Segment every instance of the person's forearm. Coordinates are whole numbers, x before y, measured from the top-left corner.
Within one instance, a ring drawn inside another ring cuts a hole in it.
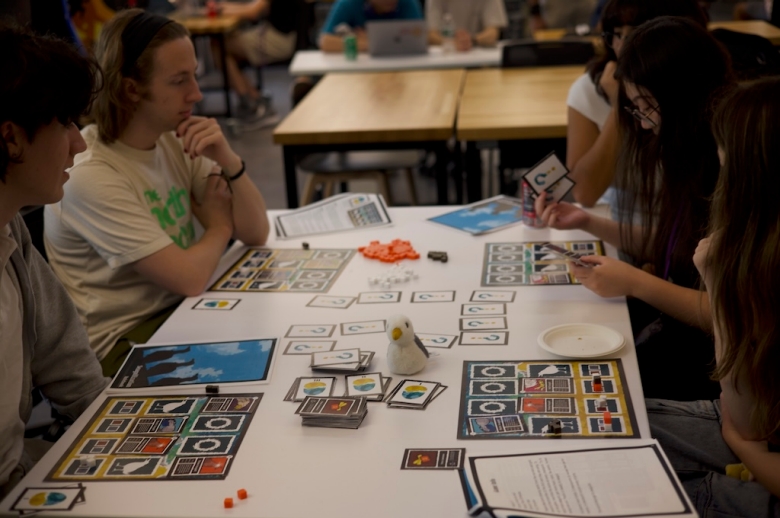
[[[571,169],[570,177],[576,182],[572,192],[576,201],[587,207],[593,206],[604,193],[611,184],[614,178],[618,146],[618,128],[615,110],[613,109],[592,147],[577,161]]]
[[[641,270],[633,284],[630,295],[643,301],[679,321],[706,331],[712,331],[712,320],[709,299],[704,291],[692,289],[678,286]]]
[[[231,183],[232,192],[234,232],[232,236],[249,246],[259,246],[264,245],[268,237],[270,229],[265,200],[262,195],[246,173]]]
[[[729,445],[736,455],[754,476],[757,481],[776,497],[780,497],[780,453],[776,453],[768,451],[767,443],[763,441],[732,441]]]
[[[500,29],[496,27],[488,27],[481,32],[475,35],[474,39],[478,46],[489,47],[495,46],[499,38],[500,33]]]
[[[186,260],[181,266],[180,275],[171,276],[167,282],[159,283],[168,289],[184,296],[197,296],[207,288],[209,280],[215,271],[223,254],[226,249],[231,237],[230,227],[215,226],[205,230],[200,240],[185,250]]]
[[[344,49],[343,38],[339,36],[331,34],[324,34],[320,35],[319,46],[322,52],[334,53],[343,52]]]

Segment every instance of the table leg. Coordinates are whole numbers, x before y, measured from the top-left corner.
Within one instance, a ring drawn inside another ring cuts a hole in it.
[[[466,185],[468,203],[472,203],[482,199],[482,163],[480,154],[475,142],[471,141],[467,143],[465,155]]]
[[[448,150],[446,142],[440,142],[433,148],[436,155],[435,172],[437,184],[437,204],[442,205],[448,204],[448,190],[447,167]]]
[[[218,36],[218,44],[220,53],[222,74],[223,78],[223,89],[225,100],[225,114],[227,118],[232,118],[232,112],[230,100],[230,85],[227,67],[227,56],[225,38],[225,34],[221,33]]]
[[[286,146],[282,146],[285,176],[287,203],[289,209],[294,209],[299,207],[297,182],[295,155],[294,149],[290,146],[284,145]]]

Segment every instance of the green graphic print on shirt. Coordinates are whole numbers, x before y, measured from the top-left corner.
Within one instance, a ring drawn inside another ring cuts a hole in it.
[[[187,249],[194,240],[194,229],[191,217],[186,204],[189,204],[189,196],[187,190],[174,186],[168,191],[166,200],[164,204],[156,189],[147,190],[143,193],[150,208],[152,215],[156,217],[161,227],[181,249]]]

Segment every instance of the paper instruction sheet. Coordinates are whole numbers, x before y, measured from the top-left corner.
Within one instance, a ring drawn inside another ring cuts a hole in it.
[[[283,239],[338,232],[363,228],[382,226],[388,225],[392,223],[385,203],[381,195],[358,193],[345,193],[340,195],[336,195],[294,211],[276,217],[274,221],[278,237]]]

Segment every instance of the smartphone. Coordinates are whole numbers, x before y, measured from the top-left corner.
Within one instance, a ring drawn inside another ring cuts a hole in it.
[[[557,245],[548,242],[540,244],[540,249],[546,252],[549,252],[557,256],[562,259],[573,262],[578,266],[585,267],[593,267],[593,264],[582,262],[581,259],[583,255],[579,253],[567,250]]]

